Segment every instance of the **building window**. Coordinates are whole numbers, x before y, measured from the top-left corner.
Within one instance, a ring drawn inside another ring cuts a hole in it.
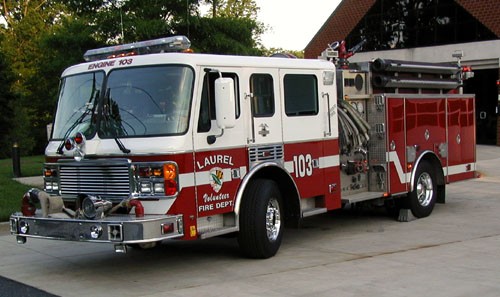
[[[420,47],[498,39],[497,36],[482,24],[462,7],[452,0],[378,0],[346,38],[347,44],[350,48],[366,38],[367,42],[363,47],[362,51],[370,51]]]
[[[317,79],[315,75],[303,74],[288,74],[284,76],[285,112],[287,116],[295,116],[314,115],[318,114],[318,96]]]

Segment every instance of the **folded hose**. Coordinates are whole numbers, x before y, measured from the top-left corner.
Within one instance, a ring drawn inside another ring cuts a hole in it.
[[[339,139],[341,151],[345,153],[349,152],[353,149],[366,146],[370,139],[369,134],[370,126],[366,120],[345,100],[340,100],[339,103],[338,113],[339,117]]]

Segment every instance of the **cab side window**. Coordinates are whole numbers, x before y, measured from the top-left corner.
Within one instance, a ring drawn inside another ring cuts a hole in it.
[[[253,94],[251,103],[252,105],[252,113],[254,117],[268,117],[273,116],[275,111],[273,83],[273,79],[271,75],[267,74],[253,74],[250,78],[250,89],[252,94]]]
[[[317,79],[315,75],[305,74],[286,74],[284,78],[285,111],[287,116],[298,116],[315,115],[319,113]]]
[[[215,106],[215,93],[214,88],[215,80],[220,77],[219,73],[213,72],[207,72],[204,77],[202,93],[201,98],[201,103],[200,112],[197,132],[206,132],[210,131],[211,127],[211,121],[216,119]],[[232,78],[234,82],[235,89],[236,113],[236,118],[239,118],[240,114],[239,82],[238,77],[236,73],[224,73],[223,71],[222,76],[225,77]]]

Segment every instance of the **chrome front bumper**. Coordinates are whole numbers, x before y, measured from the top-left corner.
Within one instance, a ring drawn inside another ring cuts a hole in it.
[[[65,219],[31,216],[24,216],[20,213],[16,213],[10,216],[10,228],[11,234],[16,235],[18,243],[25,243],[27,238],[38,238],[70,241],[91,242],[99,242],[119,244],[132,244],[153,242],[181,237],[184,235],[183,220],[181,215],[145,215],[144,217],[138,218],[133,215],[112,215],[100,220],[86,220],[63,218]]]

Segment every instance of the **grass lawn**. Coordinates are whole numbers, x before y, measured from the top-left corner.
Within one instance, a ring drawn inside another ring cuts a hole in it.
[[[32,187],[15,182],[13,179],[12,159],[2,159],[0,162],[0,222],[8,221],[9,216],[14,212],[20,211],[21,200],[24,193]],[[21,173],[23,177],[41,175],[44,161],[44,155],[39,156],[21,157]]]

